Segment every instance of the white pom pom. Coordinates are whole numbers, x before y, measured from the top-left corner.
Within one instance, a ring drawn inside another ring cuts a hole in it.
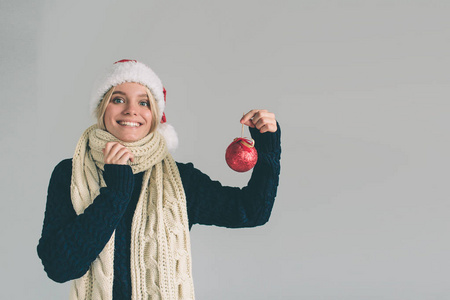
[[[169,124],[165,123],[163,124],[159,124],[158,127],[158,131],[162,134],[165,139],[168,150],[172,153],[175,151],[178,146],[178,137],[176,132],[173,126]]]

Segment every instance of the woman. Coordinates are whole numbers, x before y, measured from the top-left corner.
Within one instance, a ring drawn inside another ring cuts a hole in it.
[[[177,147],[177,138],[173,127],[167,124],[164,113],[165,103],[165,90],[156,74],[142,63],[131,60],[123,60],[115,63],[100,83],[91,101],[98,122],[86,130],[78,142],[73,158],[64,160],[55,167],[50,180],[42,235],[37,250],[48,276],[58,282],[73,280],[70,299],[194,299],[191,263],[189,231],[193,224],[217,225],[233,228],[258,226],[268,221],[276,193],[280,168],[280,130],[273,114],[264,110],[253,110],[242,117],[241,123],[249,126],[252,136],[256,142],[259,158],[248,185],[243,188],[224,187],[196,169],[190,164],[175,163],[168,151]]]

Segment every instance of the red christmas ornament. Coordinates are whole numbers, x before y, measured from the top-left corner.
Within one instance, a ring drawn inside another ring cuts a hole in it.
[[[229,167],[235,171],[240,172],[245,172],[253,168],[257,162],[258,156],[257,152],[254,146],[254,140],[245,138],[235,138],[231,144],[227,147],[225,157],[227,163]]]

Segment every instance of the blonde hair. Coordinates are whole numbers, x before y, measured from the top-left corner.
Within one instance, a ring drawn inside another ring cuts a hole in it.
[[[107,107],[111,100],[115,87],[113,86],[106,92],[102,99],[97,106],[94,112],[95,116],[97,120],[97,123],[100,129],[106,130],[104,122],[104,117]],[[158,106],[154,97],[148,88],[149,87],[143,86],[145,87],[150,104],[150,109],[152,114],[152,118],[150,130],[149,134],[153,132],[157,129],[160,119],[160,115]]]

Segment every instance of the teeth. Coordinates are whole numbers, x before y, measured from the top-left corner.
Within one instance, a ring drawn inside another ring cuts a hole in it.
[[[138,123],[132,122],[128,122],[122,121],[118,123],[121,125],[135,127],[137,127],[141,125]]]

